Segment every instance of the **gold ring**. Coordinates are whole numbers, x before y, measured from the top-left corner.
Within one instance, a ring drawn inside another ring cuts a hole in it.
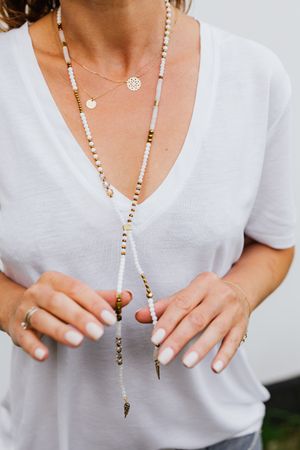
[[[242,339],[240,343],[240,345],[246,341],[247,337],[247,332],[246,332]]]
[[[25,315],[24,319],[21,323],[21,327],[26,330],[27,329],[31,327],[30,320],[32,316],[39,308],[35,306],[34,306],[27,310],[27,311]]]

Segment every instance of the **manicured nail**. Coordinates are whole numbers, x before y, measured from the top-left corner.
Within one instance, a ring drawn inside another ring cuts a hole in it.
[[[101,318],[107,323],[105,324],[111,325],[115,324],[117,320],[116,314],[104,309],[101,314]]]
[[[79,345],[82,341],[84,336],[81,334],[75,331],[74,331],[71,330],[66,332],[64,337],[70,344],[75,345]]]
[[[193,351],[184,357],[183,361],[184,365],[188,367],[189,368],[193,366],[194,366],[197,361],[199,357],[198,353],[195,351]]]
[[[46,351],[45,350],[41,348],[37,348],[34,352],[34,356],[38,359],[41,360],[45,357],[46,353]]]
[[[87,334],[88,332],[89,336],[96,340],[97,340],[102,336],[104,332],[103,327],[101,327],[93,322],[89,322],[86,326]]]
[[[224,363],[220,360],[218,360],[218,362],[217,360],[215,364],[214,362],[213,368],[215,371],[215,372],[219,373],[223,368],[224,367]]]
[[[164,338],[166,334],[166,331],[164,329],[160,328],[153,334],[153,336],[151,338],[152,343],[156,345],[159,345],[162,341]]]
[[[168,363],[172,358],[174,354],[174,350],[172,348],[168,347],[167,347],[159,354],[158,359],[160,363],[164,365]]]
[[[130,290],[126,290],[126,291],[130,296],[131,300],[133,297],[133,292]]]

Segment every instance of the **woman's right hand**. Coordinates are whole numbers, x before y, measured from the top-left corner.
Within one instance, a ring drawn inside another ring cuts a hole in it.
[[[104,332],[104,325],[113,325],[116,321],[116,315],[114,309],[116,302],[116,290],[95,291],[79,280],[59,272],[52,271],[43,273],[37,281],[27,289],[24,290],[19,300],[13,304],[7,317],[5,331],[9,334],[14,344],[21,347],[36,360],[45,360],[48,356],[48,348],[41,340],[41,335],[47,335],[62,344],[72,347],[78,347],[85,336],[93,340],[98,340]],[[20,326],[27,312],[32,306],[37,306],[38,310],[31,316],[30,323],[32,328],[24,329]],[[122,294],[122,306],[126,306],[132,300],[132,294],[125,290]]]

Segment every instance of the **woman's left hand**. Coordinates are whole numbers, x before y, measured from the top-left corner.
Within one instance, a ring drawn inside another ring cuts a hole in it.
[[[204,272],[195,278],[188,286],[169,297],[155,302],[155,310],[159,319],[152,333],[152,342],[157,345],[161,343],[158,358],[163,365],[169,363],[196,334],[204,331],[183,356],[183,364],[188,367],[193,367],[202,360],[217,343],[223,341],[212,363],[212,369],[217,373],[227,366],[237,350],[247,330],[249,318],[251,313],[249,303],[238,291],[235,287],[226,283],[213,272]],[[142,308],[136,312],[136,319],[143,323],[149,323],[151,320],[148,308]]]

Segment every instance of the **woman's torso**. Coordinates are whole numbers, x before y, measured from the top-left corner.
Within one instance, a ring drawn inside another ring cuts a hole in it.
[[[125,379],[132,406],[128,419],[123,418],[113,348],[114,329],[108,329],[99,343],[85,341],[79,349],[69,349],[44,337],[50,349],[50,358],[41,364],[31,359],[19,348],[13,348],[11,388],[2,404],[2,440],[6,424],[8,436],[13,435],[17,449],[70,450],[105,448],[112,450],[124,449],[200,448],[224,439],[257,430],[261,424],[268,393],[253,374],[242,346],[226,371],[216,376],[211,370],[210,363],[217,349],[213,349],[201,363],[191,370],[185,368],[178,358],[162,370],[161,380],[157,381],[152,361],[151,326],[137,323],[133,313],[146,303],[130,250],[125,275],[125,287],[134,290],[134,301],[124,310],[124,363]],[[255,200],[262,168],[268,112],[268,63],[264,60],[273,58],[266,50],[202,22],[202,50],[200,74],[192,120],[180,154],[158,188],[149,188],[150,193],[137,210],[134,234],[142,265],[157,298],[171,294],[185,286],[200,272],[210,270],[222,277],[240,256],[243,248],[245,227]],[[0,52],[6,63],[0,77],[1,114],[0,195],[0,249],[5,274],[27,287],[46,270],[58,270],[78,278],[96,289],[112,288],[116,285],[119,251],[120,223],[100,184],[96,171],[80,147],[59,111],[37,65],[26,25],[0,38]],[[116,189],[116,200],[124,215],[128,210],[131,201]],[[163,150],[168,135],[162,129],[159,138]],[[246,66],[248,75],[241,83],[240,78]],[[166,94],[164,112],[168,115]],[[123,192],[131,187],[124,182]],[[172,129],[166,118],[166,128]],[[155,171],[155,161],[149,169]],[[108,163],[112,175],[113,165]]]

